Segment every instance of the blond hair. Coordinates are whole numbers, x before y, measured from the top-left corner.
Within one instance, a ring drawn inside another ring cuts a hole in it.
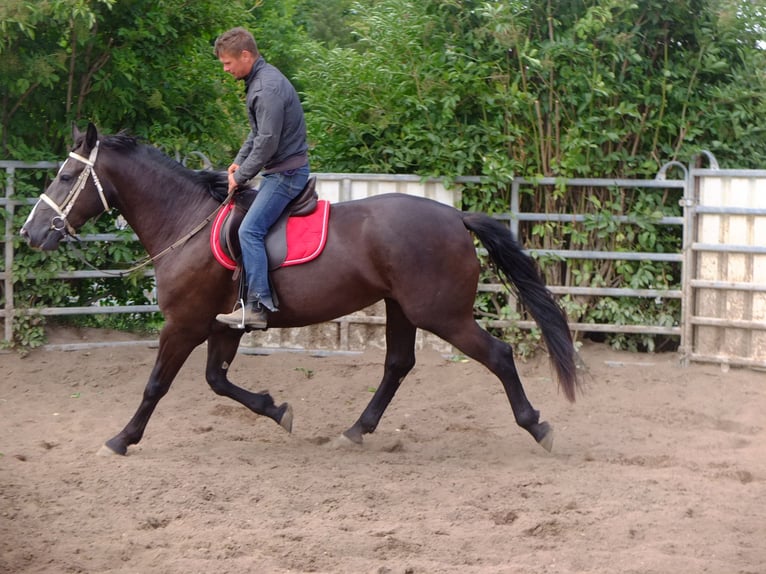
[[[221,34],[215,41],[214,50],[216,57],[220,57],[224,53],[231,55],[237,56],[243,51],[248,51],[257,57],[259,54],[256,42],[251,32],[241,27],[236,27]]]

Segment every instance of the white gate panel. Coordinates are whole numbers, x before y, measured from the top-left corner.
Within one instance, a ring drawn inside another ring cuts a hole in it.
[[[317,175],[317,190],[320,198],[335,202],[361,199],[372,196],[388,193],[401,193],[429,198],[454,207],[460,207],[461,199],[460,188],[454,185],[451,189],[446,188],[443,181],[435,179],[426,179],[416,176],[408,175],[322,173]]]
[[[766,366],[766,172],[739,172],[732,170],[702,170],[703,174],[699,176],[696,230],[696,240],[691,247],[695,253],[695,275],[692,281],[692,325],[691,358],[695,360],[755,366]]]

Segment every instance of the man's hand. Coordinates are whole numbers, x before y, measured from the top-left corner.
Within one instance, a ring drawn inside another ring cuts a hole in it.
[[[228,175],[228,193],[230,194],[239,186],[235,179],[234,178],[233,173],[230,172]]]
[[[239,186],[235,180],[233,175],[235,171],[239,168],[239,165],[233,163],[227,168],[228,176],[228,193],[231,194]]]

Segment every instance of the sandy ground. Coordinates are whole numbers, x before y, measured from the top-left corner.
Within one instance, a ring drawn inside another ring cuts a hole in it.
[[[683,369],[674,355],[630,355],[587,343],[581,353],[590,371],[584,395],[571,406],[557,390],[544,359],[519,364],[529,398],[557,430],[553,453],[545,452],[515,423],[499,382],[481,366],[424,352],[377,429],[361,448],[338,448],[333,439],[356,420],[381,375],[382,352],[321,358],[304,355],[240,356],[232,368],[232,379],[253,391],[268,388],[277,401],[288,400],[296,409],[293,434],[208,390],[203,378],[204,348],[196,350],[152,418],[143,441],[123,457],[97,457],[98,448],[125,425],[137,406],[156,352],[143,346],[63,352],[38,350],[23,359],[15,354],[0,354],[0,573],[387,573],[692,573],[766,573],[766,373],[699,364]]]

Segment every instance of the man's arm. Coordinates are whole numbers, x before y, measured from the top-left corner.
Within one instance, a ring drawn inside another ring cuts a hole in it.
[[[233,163],[239,166],[248,156],[253,146],[254,134],[252,130],[250,130],[237,155]]]
[[[240,158],[244,145],[234,162],[239,164],[239,168],[234,172],[234,178],[237,183],[242,185],[257,175],[260,170],[270,161],[277,151],[284,120],[284,105],[277,95],[268,90],[264,90],[258,97],[253,105],[258,131],[251,140],[251,146],[245,158]]]

